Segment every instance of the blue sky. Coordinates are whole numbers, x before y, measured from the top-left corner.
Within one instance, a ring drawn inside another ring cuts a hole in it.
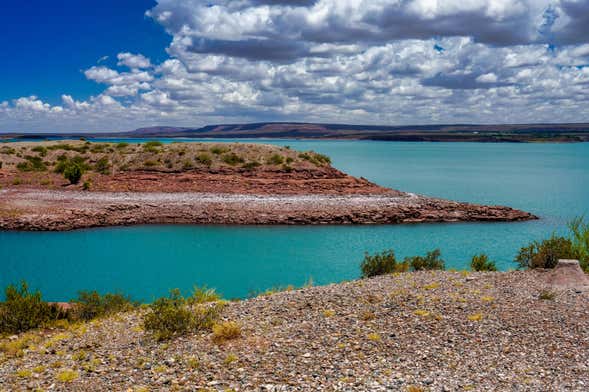
[[[0,132],[71,131],[112,131],[159,125],[198,127],[208,124],[266,121],[298,121],[367,124],[504,123],[589,122],[589,0],[209,0],[74,0],[51,1],[4,1],[0,14]]]
[[[61,103],[61,94],[70,94],[79,99],[85,99],[102,91],[103,87],[85,77],[82,71],[94,65],[104,56],[110,56],[103,64],[115,66],[117,53],[128,51],[142,53],[160,63],[168,57],[165,50],[171,39],[162,26],[145,16],[145,11],[156,5],[154,0],[27,0],[23,1],[4,1],[0,13],[0,47],[3,53],[0,65],[0,101],[12,99],[16,97],[35,95],[51,104]]]

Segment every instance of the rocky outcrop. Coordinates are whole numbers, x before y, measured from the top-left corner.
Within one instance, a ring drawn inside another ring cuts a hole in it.
[[[533,214],[507,207],[497,206],[485,206],[437,199],[411,194],[395,192],[373,195],[261,195],[206,193],[102,192],[11,190],[0,191],[0,230],[60,231],[92,227],[145,224],[222,224],[249,225],[276,224],[299,225],[340,224],[388,224],[438,222],[490,221],[519,221],[537,219]]]

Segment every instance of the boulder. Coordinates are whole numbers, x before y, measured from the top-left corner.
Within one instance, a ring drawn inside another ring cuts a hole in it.
[[[560,259],[556,267],[550,272],[547,282],[553,289],[560,290],[566,290],[570,289],[578,291],[589,291],[589,276],[586,275],[581,268],[578,260],[568,260]]]

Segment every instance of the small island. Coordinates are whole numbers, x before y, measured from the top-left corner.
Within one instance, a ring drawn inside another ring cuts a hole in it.
[[[363,178],[355,178],[332,167],[329,157],[312,151],[302,152],[279,146],[241,143],[177,143],[165,144],[155,141],[143,143],[99,143],[82,140],[70,141],[61,140],[48,142],[21,142],[0,144],[0,230],[59,231],[93,227],[146,224],[388,224],[434,222],[485,221],[518,221],[538,219],[530,213],[502,206],[486,206],[428,197],[381,187]]]

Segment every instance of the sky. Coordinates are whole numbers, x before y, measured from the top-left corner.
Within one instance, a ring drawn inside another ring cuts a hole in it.
[[[198,127],[208,124],[268,121],[298,121],[389,125],[461,123],[589,122],[589,0],[206,0],[58,0],[50,2],[43,0],[13,1],[4,1],[0,11],[0,132],[116,131],[159,125]]]

